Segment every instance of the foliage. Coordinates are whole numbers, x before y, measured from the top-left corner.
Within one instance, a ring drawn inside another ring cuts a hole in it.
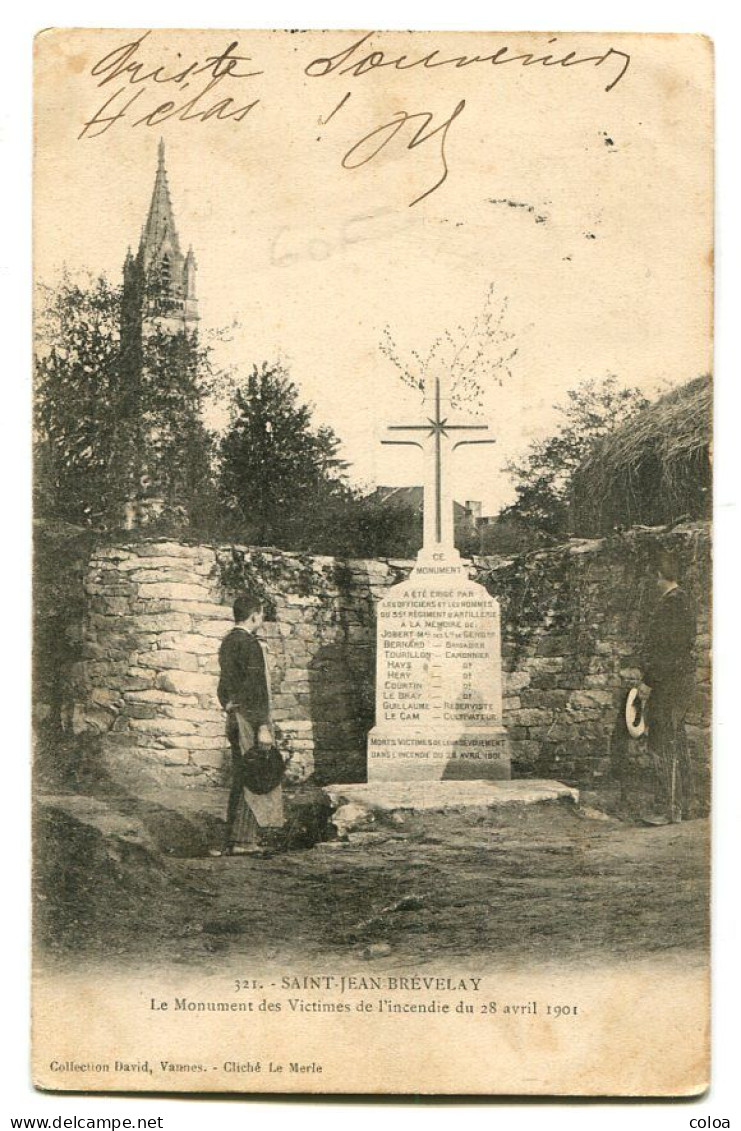
[[[222,554],[217,557],[214,575],[229,598],[245,593],[260,600],[267,620],[274,620],[276,613],[275,593],[287,586],[293,592],[302,596],[319,596],[325,592],[324,583],[321,573],[315,570],[312,558],[307,554],[292,554],[284,557],[276,552],[231,545],[227,557]]]
[[[111,287],[103,277],[82,286],[65,276],[58,288],[42,288],[37,334],[35,422],[36,434],[36,512],[87,525],[99,523],[116,487],[113,465],[119,438],[115,425],[121,399],[119,318],[121,289]]]
[[[142,339],[139,334],[122,334],[122,289],[101,277],[80,283],[65,274],[56,287],[42,287],[37,326],[35,418],[36,460],[36,514],[91,527],[115,527],[122,524],[125,501],[142,494],[163,497],[166,513],[187,514],[194,508],[208,509],[205,503],[210,481],[210,438],[200,419],[201,404],[213,377],[209,355],[192,333],[169,333],[157,326]]]
[[[364,496],[359,490],[345,492],[342,498],[336,500],[324,528],[320,552],[329,553],[339,557],[368,558],[390,557],[407,559],[415,556],[422,544],[422,515],[412,507],[388,507],[372,496]]]
[[[340,441],[331,428],[313,425],[311,406],[300,403],[298,390],[281,364],[254,366],[248,380],[235,394],[232,424],[220,443],[219,491],[222,501],[242,538],[253,543],[301,549],[306,542],[315,543],[316,526],[342,497],[346,489],[342,480],[345,465],[338,457]]]
[[[146,525],[148,536],[187,530],[190,537],[272,544],[301,551],[356,556],[416,552],[416,517],[389,511],[345,484],[338,438],[330,428],[314,426],[311,407],[302,402],[283,365],[255,367],[247,381],[234,386],[234,376],[215,369],[211,346],[203,346],[195,334],[172,332],[156,324],[141,334],[141,311],[124,306],[123,290],[103,277],[78,281],[65,274],[56,287],[43,287],[37,317],[35,432],[36,517],[72,523],[87,529],[117,529],[123,524],[126,504],[133,498],[159,497],[165,506],[161,518]],[[202,410],[232,384],[232,424],[217,447],[202,423]]]
[[[220,494],[225,513],[221,533],[233,541],[343,557],[408,556],[416,552],[421,542],[421,520],[411,509],[390,509],[344,481],[345,464],[338,456],[340,441],[331,428],[314,426],[311,406],[302,403],[285,367],[278,362],[254,367],[247,382],[235,390],[231,425],[220,444]]]
[[[52,733],[57,734],[70,725],[64,709],[71,701],[70,683],[74,664],[81,659],[81,627],[84,611],[84,592],[83,581],[94,537],[91,531],[59,522],[38,522],[34,522],[33,566],[33,673],[35,705],[47,708],[50,714],[43,720]]]
[[[649,403],[637,387],[622,387],[615,376],[608,376],[601,381],[587,380],[575,389],[568,392],[566,402],[557,407],[562,422],[553,435],[543,440],[534,441],[522,459],[508,463],[506,469],[515,481],[516,501],[502,512],[502,517],[525,521],[533,529],[552,536],[561,536],[569,532],[569,512],[572,483],[575,474],[595,443],[645,407]]]
[[[413,348],[408,358],[404,358],[392,335],[389,326],[385,327],[380,350],[398,371],[402,381],[410,387],[424,389],[426,378],[437,376],[446,382],[450,390],[451,403],[455,406],[465,402],[474,408],[480,406],[491,384],[502,386],[504,379],[511,376],[510,364],[519,350],[510,346],[513,336],[504,326],[508,305],[506,297],[496,303],[493,282],[488,288],[483,307],[468,326],[459,325],[452,331],[447,329],[435,338],[426,353]]]
[[[136,450],[145,488],[164,498],[166,509],[171,515],[180,510],[195,531],[206,525],[216,499],[211,468],[212,438],[201,420],[202,403],[213,378],[209,351],[201,346],[195,334],[182,332],[174,334],[158,327],[144,339],[140,388],[132,409],[136,411],[135,426]]]

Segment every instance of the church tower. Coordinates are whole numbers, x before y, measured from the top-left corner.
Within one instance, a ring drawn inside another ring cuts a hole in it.
[[[164,141],[159,140],[158,163],[150,206],[136,257],[128,250],[124,266],[124,333],[137,331],[139,324],[144,335],[157,326],[172,333],[196,330],[199,318],[195,287],[196,263],[192,247],[183,255],[175,222],[166,171]]]
[[[179,419],[166,390],[174,381],[182,391],[187,384],[199,317],[196,293],[196,260],[191,247],[184,256],[175,222],[166,169],[164,142],[160,139],[156,172],[151,200],[136,255],[129,249],[124,262],[121,316],[121,348],[123,385],[122,414],[120,433],[122,484],[126,484],[123,523],[127,529],[146,526],[179,509],[183,494],[182,471],[173,455],[192,422]]]

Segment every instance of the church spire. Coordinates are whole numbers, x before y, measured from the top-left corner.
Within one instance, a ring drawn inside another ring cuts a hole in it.
[[[171,516],[181,511],[181,501],[190,490],[178,461],[162,455],[177,438],[172,433],[176,426],[169,414],[167,397],[159,406],[143,399],[142,390],[159,379],[158,366],[168,364],[167,359],[193,356],[190,343],[184,342],[173,351],[166,340],[195,333],[199,321],[196,291],[196,258],[191,248],[184,256],[176,227],[167,174],[164,142],[160,139],[152,195],[136,254],[129,248],[124,259],[121,313],[121,379],[127,393],[121,421],[120,476],[127,497],[122,521],[127,528],[147,526],[172,507]],[[181,376],[184,389],[192,379],[186,370]],[[172,381],[173,375],[163,370],[162,380]]]
[[[191,250],[187,257],[183,255],[175,222],[166,168],[164,139],[160,139],[158,147],[158,159],[150,205],[142,231],[135,266],[127,259],[123,274],[135,283],[136,272],[139,277],[137,288],[142,319],[142,330],[145,335],[156,324],[173,332],[195,329],[198,321],[198,308],[195,285],[196,263]]]
[[[145,271],[154,264],[159,265],[166,254],[171,259],[181,256],[179,240],[175,223],[166,170],[164,140],[160,139],[158,150],[158,162],[153,191],[147,219],[142,234],[140,248],[143,256]]]

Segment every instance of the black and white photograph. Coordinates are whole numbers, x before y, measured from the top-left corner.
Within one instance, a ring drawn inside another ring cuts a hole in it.
[[[591,32],[295,31],[56,28],[37,34],[34,50],[33,737],[33,1081],[49,1091],[691,1097],[708,1088],[712,677],[713,45],[705,36]]]

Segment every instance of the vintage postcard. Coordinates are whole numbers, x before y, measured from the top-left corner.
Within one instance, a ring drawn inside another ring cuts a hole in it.
[[[695,1096],[709,1086],[709,908],[713,50],[704,36],[583,33],[178,30],[48,29],[35,38],[35,641],[33,1077],[38,1088],[63,1091]]]

